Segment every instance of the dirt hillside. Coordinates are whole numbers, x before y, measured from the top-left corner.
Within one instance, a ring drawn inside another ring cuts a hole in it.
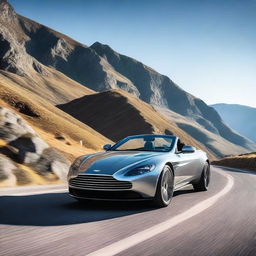
[[[213,164],[230,167],[237,168],[246,169],[256,171],[256,152],[254,152],[252,153],[244,154],[236,156],[232,156],[221,159],[217,161],[214,161]]]
[[[16,84],[9,81],[2,81],[5,79],[0,79],[0,105],[7,107],[20,114],[36,131],[48,144],[56,148],[67,156],[69,160],[72,160],[78,156],[89,152],[101,150],[103,144],[110,142],[110,140],[97,132],[87,125],[82,123],[59,109],[39,96],[23,88],[19,88]]]

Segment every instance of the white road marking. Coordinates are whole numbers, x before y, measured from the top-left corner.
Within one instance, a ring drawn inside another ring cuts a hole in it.
[[[10,188],[0,189],[0,196],[25,196],[42,194],[55,193],[63,193],[68,191],[67,186],[68,185],[39,185],[37,186],[32,186],[20,187]]]
[[[242,169],[229,167],[225,166],[220,166],[216,165],[213,167],[218,168],[220,168],[229,170],[233,171],[238,172],[249,174],[255,174],[255,171],[251,170],[244,170]]]
[[[227,178],[227,182],[224,188],[219,192],[213,196],[197,204],[186,211],[168,220],[153,226],[147,229],[111,244],[105,247],[86,255],[88,256],[110,256],[115,255],[123,251],[157,235],[169,229],[170,229],[183,222],[202,212],[213,205],[222,197],[228,193],[232,188],[234,184],[234,181],[232,176],[224,172],[221,172],[217,170],[216,171]]]
[[[63,193],[68,192],[67,189],[57,189],[53,190],[46,190],[34,192],[34,191],[21,193],[3,194],[6,196],[23,196],[38,195],[42,194],[57,193]]]

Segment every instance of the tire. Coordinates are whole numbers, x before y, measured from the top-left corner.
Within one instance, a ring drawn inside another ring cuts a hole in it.
[[[154,196],[153,202],[154,206],[159,208],[161,207],[165,207],[169,205],[173,196],[174,182],[174,175],[172,170],[169,166],[165,165],[161,174],[158,181],[155,197]]]
[[[195,191],[207,191],[208,189],[208,185],[209,187],[211,173],[210,170],[210,164],[208,163],[207,162],[204,166],[199,182],[194,184],[193,185]]]

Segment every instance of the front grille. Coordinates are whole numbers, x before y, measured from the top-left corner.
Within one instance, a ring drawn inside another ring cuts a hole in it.
[[[129,190],[125,191],[103,191],[97,190],[99,191],[93,190],[95,191],[89,190],[85,190],[73,188],[70,187],[69,189],[69,193],[74,196],[80,198],[90,199],[115,200],[129,200],[143,199],[143,197],[138,193],[134,191]]]
[[[128,189],[132,188],[132,184],[130,182],[126,181],[121,181],[117,180],[111,176],[105,175],[78,175],[78,176],[72,179],[70,179],[69,184],[70,186],[78,188],[96,190],[117,190]]]

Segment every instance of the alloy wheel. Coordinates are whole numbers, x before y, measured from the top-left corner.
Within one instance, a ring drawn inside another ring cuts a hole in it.
[[[167,203],[171,200],[173,189],[173,181],[171,173],[169,171],[165,171],[163,176],[162,179],[161,190],[162,198],[165,203]]]

